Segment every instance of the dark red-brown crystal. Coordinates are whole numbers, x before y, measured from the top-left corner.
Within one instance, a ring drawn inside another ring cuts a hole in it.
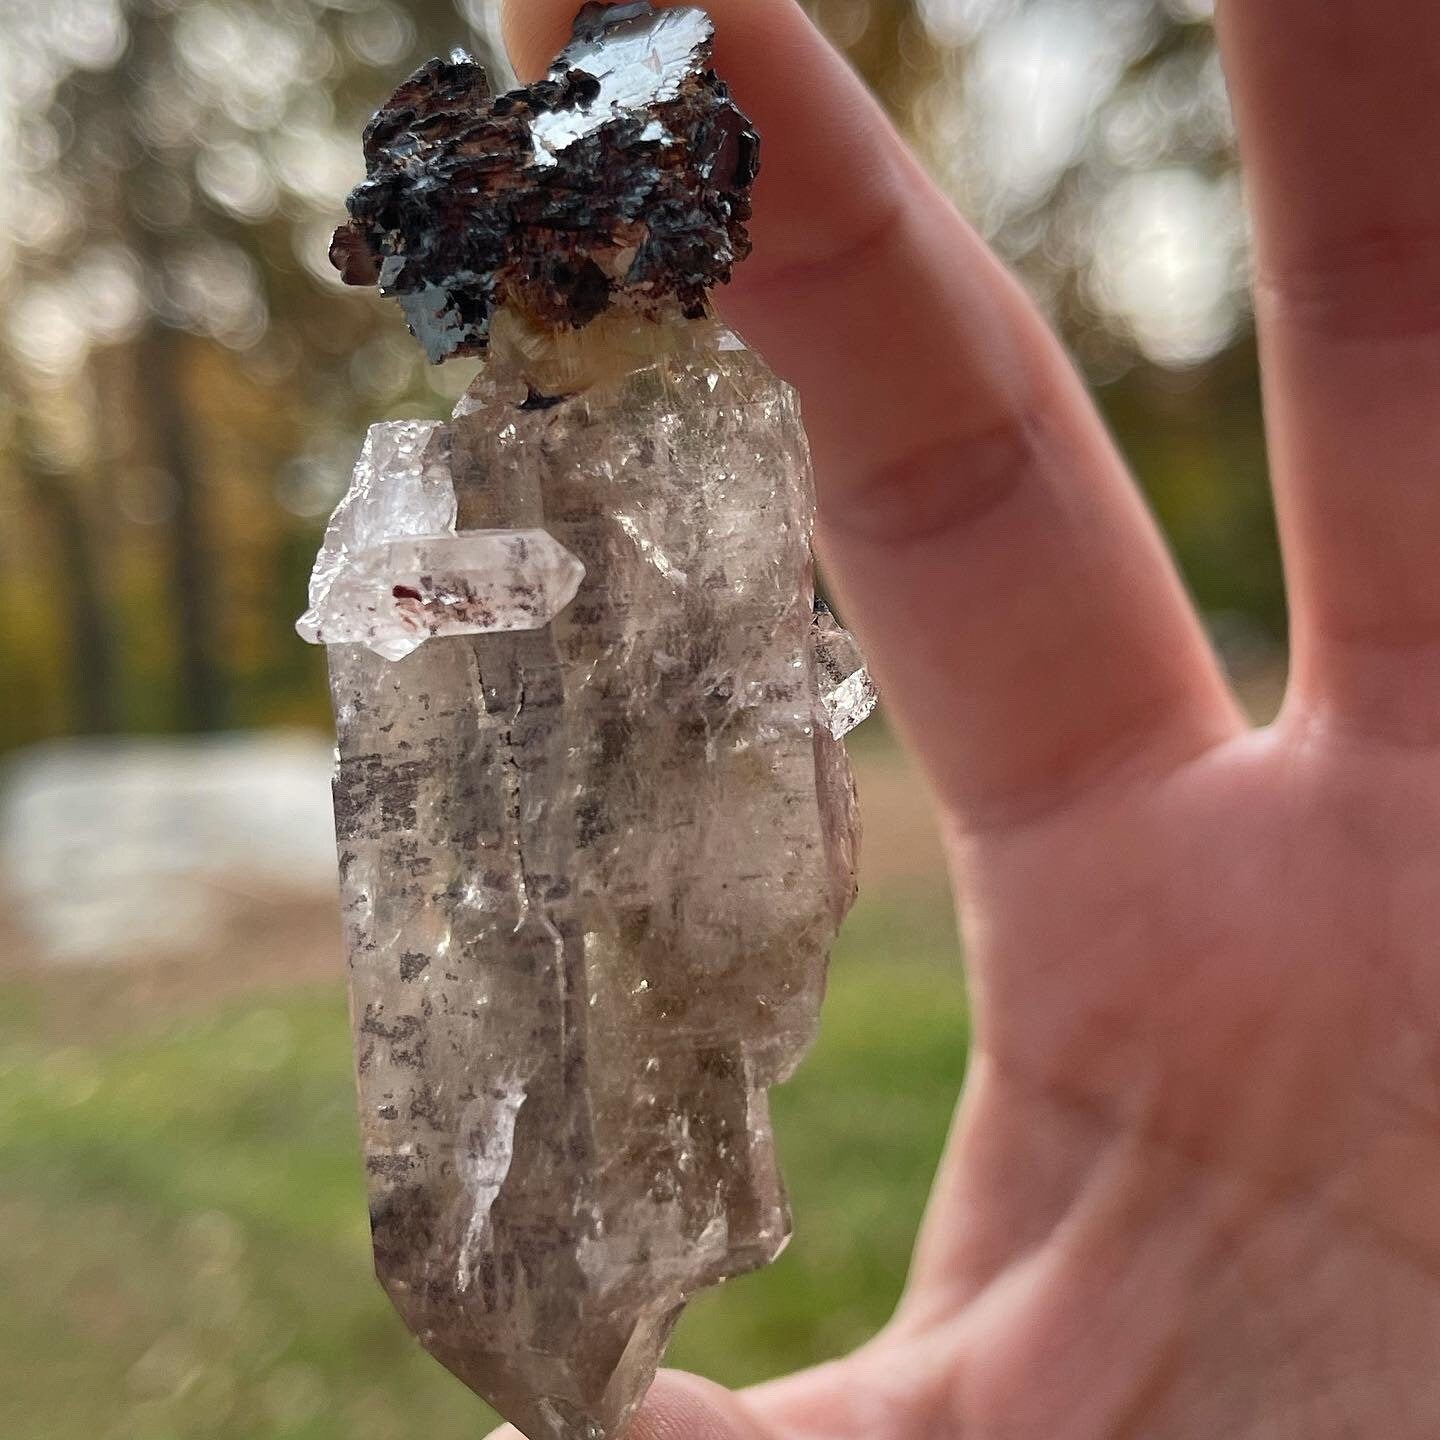
[[[730,278],[732,266],[749,252],[750,187],[757,171],[758,137],[710,66],[713,29],[703,12],[685,7],[656,11],[647,0],[617,5],[587,4],[575,21],[573,38],[544,81],[493,97],[480,66],[462,53],[430,61],[405,82],[375,116],[364,135],[367,177],[349,198],[350,220],[337,231],[330,257],[348,284],[375,284],[401,302],[413,331],[433,361],[484,351],[492,312],[501,305],[514,306],[533,322],[553,328],[580,327],[617,303],[653,314],[670,305],[693,317],[705,312],[708,288]]]

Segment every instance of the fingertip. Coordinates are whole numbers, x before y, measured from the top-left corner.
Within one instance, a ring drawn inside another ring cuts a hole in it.
[[[572,0],[501,0],[501,31],[507,52],[518,77],[524,83],[532,82],[545,74],[551,60],[562,47],[579,4]],[[511,1440],[511,1436],[502,1436],[499,1440]]]
[[[661,1370],[626,1440],[769,1440],[738,1396],[713,1382],[683,1371]]]
[[[710,13],[717,34],[717,60],[723,72],[744,61],[758,43],[779,47],[784,54],[803,54],[807,42],[815,39],[810,23],[795,0],[652,0],[658,9],[697,4]],[[501,0],[501,33],[512,64],[521,81],[528,83],[542,77],[571,36],[573,23],[585,0]],[[621,0],[600,0],[607,5]]]
[[[659,1373],[639,1412],[625,1431],[624,1440],[770,1440],[735,1395],[718,1385],[685,1372],[666,1370]],[[525,1440],[514,1427],[506,1425],[488,1435],[487,1440]]]

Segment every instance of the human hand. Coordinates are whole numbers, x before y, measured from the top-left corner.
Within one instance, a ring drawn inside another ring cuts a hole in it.
[[[1251,731],[1228,693],[1169,560],[1080,382],[1025,296],[922,174],[863,89],[789,0],[714,0],[719,67],[766,138],[751,258],[723,298],[724,314],[801,390],[821,484],[820,550],[899,723],[935,786],[952,852],[975,1006],[971,1072],[901,1309],[881,1336],[849,1358],[735,1397],[691,1377],[661,1376],[632,1440],[1234,1440],[1433,1437],[1440,1423],[1440,396],[1440,11],[1420,0],[1222,0],[1220,22],[1255,221],[1257,300],[1275,482],[1290,592],[1294,673],[1280,720]],[[576,0],[508,0],[507,31],[521,73],[541,70],[565,34]]]

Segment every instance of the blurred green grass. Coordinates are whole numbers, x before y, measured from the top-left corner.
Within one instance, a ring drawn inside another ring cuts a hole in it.
[[[0,1344],[8,1377],[0,1403],[0,1433],[26,1440],[402,1440],[480,1437],[490,1419],[476,1401],[414,1346],[371,1277],[352,1095],[347,1019],[338,986],[267,995],[155,1031],[78,1047],[36,1042],[37,989],[11,981],[0,987]],[[744,1384],[844,1352],[883,1323],[896,1297],[965,1060],[964,1008],[946,897],[928,885],[861,903],[838,949],[820,1044],[797,1078],[774,1095],[775,1118],[798,1221],[796,1239],[775,1267],[697,1299],[677,1335],[670,1360],[731,1384]]]

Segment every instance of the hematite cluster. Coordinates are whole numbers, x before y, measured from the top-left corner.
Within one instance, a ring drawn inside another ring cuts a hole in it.
[[[492,95],[483,69],[462,52],[428,62],[399,88],[374,118],[363,137],[368,176],[349,198],[350,220],[337,231],[330,256],[348,284],[375,285],[398,299],[432,362],[485,351],[492,312],[506,304],[545,328],[581,327],[607,309],[628,306],[647,314],[673,305],[692,318],[705,313],[707,292],[748,254],[749,189],[757,173],[759,138],[711,67],[712,27],[703,12],[691,8],[657,11],[645,0],[615,6],[587,5],[545,81],[498,96]]]

